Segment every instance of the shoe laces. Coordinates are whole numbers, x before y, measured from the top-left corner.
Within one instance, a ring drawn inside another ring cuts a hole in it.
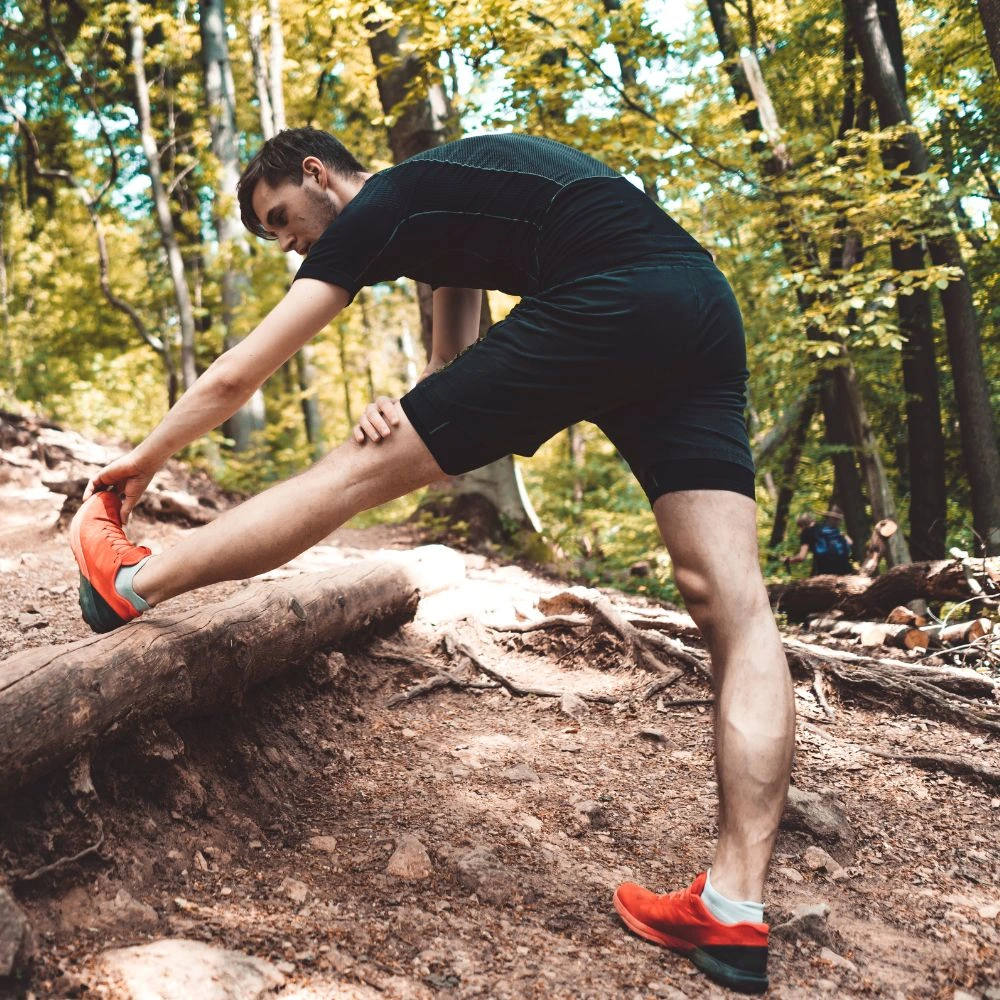
[[[109,518],[102,522],[102,534],[117,555],[126,556],[139,547],[129,541],[120,524]]]

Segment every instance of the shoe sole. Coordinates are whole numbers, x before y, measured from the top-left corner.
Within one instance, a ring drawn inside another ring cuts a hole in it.
[[[636,918],[627,908],[616,890],[613,901],[614,907],[622,920],[631,931],[642,938],[680,953],[689,960],[715,982],[742,993],[757,994],[765,992],[769,985],[769,977],[755,975],[736,968],[715,958],[691,942],[664,933]]]
[[[84,568],[89,569],[80,540],[78,522],[74,516],[70,529],[70,545],[80,569],[80,580],[78,596],[82,617],[86,624],[96,633],[107,633],[125,624],[129,621],[120,616],[99,593],[86,576]]]

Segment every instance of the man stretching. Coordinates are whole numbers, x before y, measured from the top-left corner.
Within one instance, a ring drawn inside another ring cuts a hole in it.
[[[659,896],[631,883],[618,886],[613,902],[626,926],[643,937],[684,953],[714,980],[747,993],[765,990],[768,928],[763,922],[763,887],[789,780],[795,718],[790,678],[758,565],[752,461],[744,422],[746,355],[741,315],[728,282],[696,241],[623,176],[577,150],[543,138],[503,133],[464,138],[370,175],[334,137],[313,129],[292,129],[268,141],[245,169],[238,191],[243,220],[250,232],[307,256],[289,292],[248,337],[216,360],[139,446],[95,475],[70,532],[80,571],[84,619],[98,632],[115,628],[176,595],[216,582],[247,578],[275,568],[322,539],[354,515],[449,475],[464,473],[511,453],[528,455],[568,424],[587,419],[598,425],[626,459],[647,495],[674,566],[678,588],[709,647],[713,665],[720,834],[711,869],[679,892]],[[382,397],[368,405],[351,438],[306,471],[235,508],[156,555],[128,540],[121,526],[166,458],[229,418],[271,374],[347,306],[361,287],[402,276],[433,286],[433,350],[422,380],[398,402]],[[483,287],[522,297],[509,316],[477,341]]]

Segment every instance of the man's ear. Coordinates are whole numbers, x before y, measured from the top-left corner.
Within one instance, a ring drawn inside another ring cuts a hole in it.
[[[322,189],[328,186],[328,171],[326,165],[318,158],[314,156],[308,156],[302,161],[303,177],[313,177]]]

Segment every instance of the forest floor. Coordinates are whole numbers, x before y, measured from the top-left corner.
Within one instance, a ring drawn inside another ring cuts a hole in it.
[[[108,950],[170,937],[222,946],[272,962],[274,995],[283,998],[691,998],[728,996],[681,958],[626,933],[610,905],[615,885],[629,878],[661,891],[685,885],[711,862],[716,806],[710,707],[641,699],[651,676],[635,668],[617,637],[597,630],[498,632],[489,626],[534,616],[537,599],[566,589],[564,581],[467,552],[465,583],[421,600],[415,619],[389,640],[346,651],[346,667],[333,684],[322,688],[302,674],[264,685],[226,713],[176,722],[186,751],[175,762],[144,763],[123,743],[106,745],[92,755],[93,794],[82,799],[59,773],[0,803],[0,874],[34,927],[35,955],[29,978],[12,995],[48,998],[133,996],[100,957]],[[832,838],[788,828],[780,834],[766,907],[772,927],[800,916],[771,940],[771,997],[1000,998],[1000,793],[976,782],[873,757],[860,748],[971,754],[996,768],[1000,760],[996,738],[871,702],[837,700],[830,720],[805,686],[799,686],[795,786],[838,798],[847,818]],[[0,484],[0,660],[29,647],[69,642],[89,635],[76,606],[76,570],[58,514],[62,498],[42,487],[40,469],[8,467]],[[611,695],[613,704],[512,696],[502,690],[440,690],[393,708],[386,699],[427,676],[427,667],[407,663],[399,648],[447,667],[440,640],[449,632],[517,683],[583,695]],[[373,549],[420,544],[413,528],[339,530],[289,568],[309,572],[363,556]],[[184,528],[136,516],[130,532],[155,548],[167,545]],[[223,598],[243,584],[225,584],[179,599],[153,613],[164,617]],[[689,674],[670,690],[667,701],[710,698],[706,683]],[[97,843],[98,849],[34,878],[25,876]],[[410,877],[388,863],[401,843]],[[817,845],[840,863],[814,869]],[[218,996],[207,984],[186,991],[189,1000]],[[824,904],[815,917],[800,917],[809,904]]]

